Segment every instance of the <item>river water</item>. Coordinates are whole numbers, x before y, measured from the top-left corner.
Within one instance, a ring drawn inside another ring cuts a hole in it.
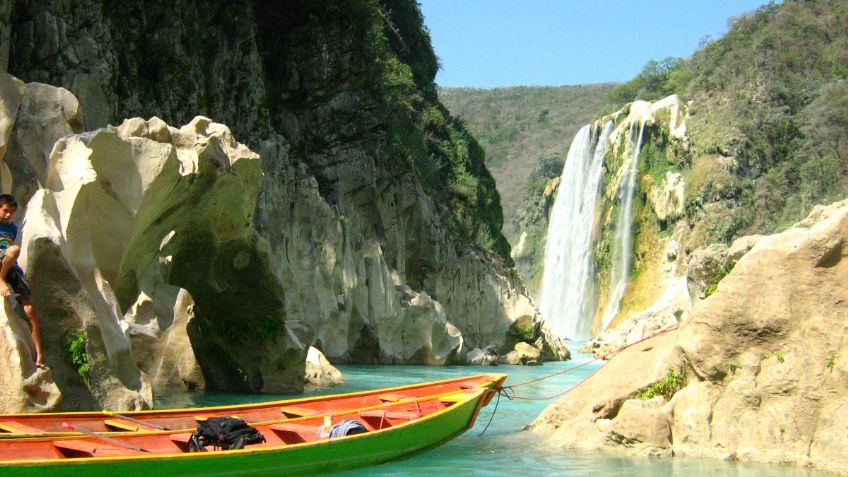
[[[582,453],[546,448],[534,434],[521,430],[553,400],[509,400],[501,398],[495,411],[496,399],[482,411],[474,428],[463,435],[437,448],[406,460],[331,475],[341,477],[411,477],[448,476],[452,477],[551,476],[586,477],[590,476],[723,477],[824,477],[828,475],[796,467],[773,466],[676,457],[664,459],[615,457],[598,453]],[[487,368],[462,366],[440,367],[408,366],[339,366],[347,381],[343,387],[310,389],[306,394],[330,394],[394,386],[488,372],[508,373],[507,385],[520,383],[567,369],[592,360],[591,355],[577,353],[572,361],[534,367],[506,366]],[[203,392],[172,391],[157,398],[157,407],[184,407],[253,402],[303,396],[254,395]],[[542,398],[560,393],[578,383],[602,364],[596,362],[564,374],[517,388],[516,393],[521,397]],[[491,423],[485,433],[480,435],[491,418]]]

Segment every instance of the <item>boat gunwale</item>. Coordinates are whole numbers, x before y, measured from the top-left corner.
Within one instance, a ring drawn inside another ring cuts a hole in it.
[[[308,442],[231,450],[217,450],[201,452],[157,453],[99,457],[11,460],[0,460],[0,468],[18,466],[22,467],[96,464],[110,462],[132,462],[156,460],[219,458],[231,456],[243,456],[251,454],[263,454],[293,451],[307,447],[320,447],[355,439],[374,438],[401,431],[410,426],[425,423],[447,414],[457,412],[464,407],[476,401],[474,411],[468,427],[472,426],[482,406],[486,393],[494,392],[492,388],[481,387],[475,389],[445,393],[441,395],[455,394],[462,391],[468,395],[465,399],[416,419],[406,421],[382,429],[330,439],[318,439]],[[42,438],[34,438],[31,440],[64,440],[79,439],[79,436],[64,436],[60,439]],[[158,431],[154,433],[144,433],[145,436],[183,433],[172,431]],[[281,420],[277,421],[268,421],[267,425],[277,422],[288,422],[292,420]],[[497,384],[498,380],[494,380],[491,384]],[[86,438],[86,440],[93,440],[96,438]]]
[[[90,411],[79,411],[36,413],[20,413],[0,414],[0,420],[15,417],[31,418],[35,416],[48,418],[52,416],[69,416],[80,417],[88,415],[94,417],[98,416],[119,417],[114,414],[120,414],[133,416],[159,413],[182,412],[201,413],[207,411],[217,410],[246,409],[256,407],[271,407],[284,404],[296,404],[306,402],[323,401],[341,398],[351,398],[393,391],[405,390],[449,383],[455,381],[470,380],[483,377],[489,377],[495,384],[507,376],[505,373],[483,373],[478,375],[411,384],[385,388],[315,396],[240,404],[182,408],[152,409],[129,411],[110,410]]]

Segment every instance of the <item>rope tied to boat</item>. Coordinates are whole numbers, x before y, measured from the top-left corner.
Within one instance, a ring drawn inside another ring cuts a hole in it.
[[[515,388],[541,381],[565,374],[593,363],[606,359],[603,357],[595,357],[595,358],[575,366],[544,376],[508,386],[501,386],[496,389],[489,390],[489,392],[497,392],[497,399],[494,409],[484,429],[478,436],[482,437],[488,429],[497,411],[501,395],[505,397],[509,400],[542,401],[554,399],[563,396],[587,380],[602,368],[605,364],[598,367],[577,383],[561,392],[552,395],[541,397],[534,397],[520,396],[516,393]],[[656,337],[677,329],[678,325],[676,324],[672,326],[620,348],[608,355],[606,361],[608,362],[620,353],[626,349]]]

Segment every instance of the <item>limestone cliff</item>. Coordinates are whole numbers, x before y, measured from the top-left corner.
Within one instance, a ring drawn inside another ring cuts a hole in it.
[[[88,353],[111,361],[109,375],[135,359],[139,370],[117,380],[132,386],[175,384],[223,389],[274,391],[300,389],[307,346],[314,344],[334,362],[447,364],[461,362],[470,348],[510,352],[518,337],[563,355],[564,351],[547,343],[536,311],[508,262],[508,246],[501,233],[500,203],[478,145],[437,101],[433,79],[437,65],[416,4],[405,0],[342,2],[164,2],[155,6],[99,1],[80,6],[58,1],[36,2],[4,2],[1,33],[9,40],[8,72],[32,83],[11,82],[18,88],[38,88],[36,81],[63,87],[79,100],[79,110],[64,105],[53,110],[64,125],[49,138],[26,139],[21,118],[5,121],[23,127],[13,135],[5,161],[14,180],[3,187],[16,193],[21,203],[39,199],[39,210],[51,211],[49,186],[52,142],[66,135],[91,130],[73,141],[115,143],[130,171],[141,163],[136,153],[158,148],[177,151],[197,145],[178,143],[170,124],[192,124],[198,138],[224,127],[261,158],[261,179],[242,189],[242,196],[196,196],[180,207],[166,208],[129,221],[136,211],[110,192],[128,178],[110,177],[98,197],[123,204],[114,214],[128,227],[111,236],[101,223],[90,238],[81,236],[87,271],[93,258],[102,269],[100,278],[87,276],[69,263],[85,287],[108,304],[107,323],[64,308],[59,315],[80,318],[54,330],[54,339],[84,325],[87,350],[104,332],[116,341]],[[195,356],[161,367],[124,352],[130,348],[158,354],[189,339]],[[190,205],[222,208],[221,215],[193,214]],[[25,108],[10,103],[0,124]],[[223,336],[245,339],[251,346],[226,345]],[[209,159],[226,167],[228,160],[215,151]],[[108,241],[107,257],[100,255],[98,241]],[[53,230],[49,247],[63,247]],[[55,258],[58,252],[45,251],[32,256]],[[223,227],[221,236],[204,232]],[[31,258],[28,267],[39,267],[39,260]],[[33,282],[45,277],[31,270]],[[213,119],[194,122],[197,114]],[[54,293],[45,291],[36,304]]]
[[[844,437],[846,352],[845,317],[848,312],[848,263],[845,245],[848,240],[848,200],[825,207],[816,207],[808,218],[780,234],[760,238],[738,261],[711,296],[696,304],[688,320],[679,329],[625,350],[560,402],[547,409],[534,423],[535,430],[546,435],[551,445],[583,449],[601,449],[637,455],[687,455],[805,465],[844,474],[848,468]]]

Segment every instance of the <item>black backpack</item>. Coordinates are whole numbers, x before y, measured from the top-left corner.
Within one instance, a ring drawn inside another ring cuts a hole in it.
[[[189,439],[188,444],[190,452],[205,451],[207,446],[212,445],[214,449],[242,449],[245,445],[260,442],[265,442],[264,436],[256,429],[250,426],[242,419],[231,417],[211,417],[198,426]]]

